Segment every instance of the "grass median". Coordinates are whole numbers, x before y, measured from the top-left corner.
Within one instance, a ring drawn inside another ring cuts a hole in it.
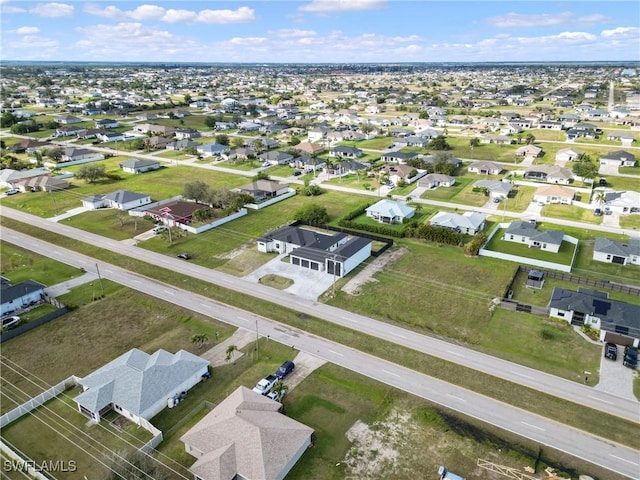
[[[634,448],[640,448],[640,438],[636,435],[639,424],[582,406],[577,409],[575,403],[486,374],[374,337],[240,293],[220,287],[212,289],[210,283],[87,244],[74,239],[40,229],[2,216],[1,223],[3,227],[15,229],[21,232],[141,274],[211,298],[281,322],[378,357],[392,359],[395,363],[474,391],[506,403]]]

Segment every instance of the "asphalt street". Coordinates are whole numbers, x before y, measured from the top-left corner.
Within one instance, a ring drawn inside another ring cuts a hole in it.
[[[637,478],[640,471],[640,453],[635,450],[563,425],[555,421],[538,416],[370,355],[317,337],[239,309],[224,305],[202,296],[134,274],[123,269],[4,228],[1,236],[4,240],[44,254],[50,257],[91,271],[98,265],[103,276],[131,288],[171,302],[239,327],[257,330],[259,334],[319,357],[457,411],[593,463],[630,478]],[[634,421],[638,419],[638,402],[627,402],[636,406]],[[598,392],[582,387],[595,396]],[[414,333],[405,331],[407,335],[401,343]],[[178,262],[180,269],[184,269],[184,263]],[[467,349],[468,355],[478,354]],[[172,261],[175,259],[154,254]],[[541,374],[528,368],[534,374]],[[479,354],[490,359],[494,358]]]

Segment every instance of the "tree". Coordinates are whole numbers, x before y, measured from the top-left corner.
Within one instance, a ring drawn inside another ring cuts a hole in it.
[[[183,191],[183,197],[193,200],[197,203],[203,202],[209,198],[210,194],[210,187],[206,183],[202,181],[197,180],[192,182],[185,184]]]
[[[44,154],[48,157],[53,161],[57,163],[61,160],[63,155],[63,151],[62,148],[56,147],[58,148],[51,148],[44,151]]]
[[[107,176],[105,170],[105,165],[85,164],[76,172],[75,176],[76,178],[85,180],[88,183],[93,183],[98,180]]]
[[[240,148],[244,147],[245,143],[245,140],[241,137],[235,137],[231,139],[231,145],[235,148]]]
[[[288,392],[289,388],[282,380],[283,379],[278,379],[274,384],[272,388],[272,391],[276,393],[277,397],[277,401],[281,403],[283,398],[286,394]]]
[[[215,142],[219,144],[228,146],[229,144],[229,139],[228,135],[224,134],[219,134],[215,136]]]
[[[195,345],[196,345],[198,349],[200,349],[208,342],[209,338],[207,334],[205,333],[199,333],[201,334],[196,334],[191,337],[191,342]]]
[[[259,171],[252,179],[252,181],[263,180],[268,180],[270,179],[268,174],[264,171]]]
[[[579,158],[573,162],[572,170],[575,175],[582,178],[591,179],[595,178],[599,170],[599,166],[593,162],[589,159],[583,160],[581,162]]]
[[[210,128],[214,128],[216,123],[216,119],[213,117],[206,117],[204,121],[205,126],[209,127]]]
[[[598,190],[596,194],[595,199],[598,203],[600,207],[606,203],[607,199],[607,198],[606,194],[604,190]]]
[[[439,150],[443,151],[447,150],[451,150],[452,147],[447,143],[445,136],[441,135],[440,135],[430,141],[428,147],[434,150]]]
[[[480,142],[479,138],[475,137],[471,139],[470,139],[469,143],[472,150],[476,147],[479,146]]]
[[[264,144],[261,139],[257,139],[255,140],[254,140],[252,145],[253,149],[257,152],[262,152],[264,149]]]
[[[316,225],[320,225],[328,223],[330,219],[326,209],[326,207],[314,204],[309,204],[297,210],[294,214],[294,219],[300,221]]]
[[[526,144],[529,145],[533,144],[534,143],[536,139],[534,135],[530,133],[526,135],[525,140]]]
[[[375,128],[374,126],[368,123],[361,125],[360,130],[365,134],[367,134],[373,131]]]
[[[238,352],[238,349],[236,345],[230,345],[226,348],[225,355],[225,359],[227,362],[232,360],[235,365],[234,355],[237,350]]]
[[[188,105],[192,103],[192,98],[190,94],[188,93],[184,95],[184,102],[182,102],[186,105]]]

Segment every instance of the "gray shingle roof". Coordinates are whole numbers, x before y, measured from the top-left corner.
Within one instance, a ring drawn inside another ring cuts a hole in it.
[[[109,200],[119,204],[123,204],[127,203],[148,197],[148,195],[129,191],[127,190],[119,190],[112,192],[105,195],[105,198]]]
[[[510,224],[505,233],[507,234],[518,235],[527,237],[531,240],[543,243],[548,243],[557,245],[561,245],[564,235],[563,231],[553,230],[537,230],[536,226],[528,222],[515,221]]]
[[[631,239],[625,243],[602,237],[596,237],[594,245],[594,251],[618,256],[627,257],[634,255],[640,256],[640,239]]]

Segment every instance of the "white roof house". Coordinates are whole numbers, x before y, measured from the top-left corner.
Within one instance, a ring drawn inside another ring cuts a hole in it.
[[[181,437],[187,452],[198,459],[188,470],[200,480],[227,480],[238,478],[249,480],[279,480],[283,479],[311,444],[313,429],[280,413],[281,404],[242,386],[240,386],[201,420]]]
[[[148,420],[167,407],[167,400],[182,392],[186,391],[202,380],[203,375],[207,375],[209,362],[182,349],[174,354],[161,349],[151,355],[134,348],[78,381],[84,390],[74,399],[80,411],[96,421],[100,421],[101,416],[109,411],[113,410],[139,424],[142,419]]]
[[[487,215],[476,212],[466,212],[462,215],[449,212],[438,212],[435,216],[430,219],[430,225],[447,228],[466,234],[474,235],[483,230]]]
[[[376,220],[380,223],[385,223],[389,224],[396,223],[402,223],[406,219],[412,218],[415,213],[415,208],[409,206],[405,204],[392,200],[384,199],[365,209],[367,216]]]
[[[508,182],[505,182],[497,180],[479,180],[474,182],[473,186],[487,189],[489,193],[490,198],[493,199],[497,198],[502,199],[507,198],[512,189],[512,185]]]
[[[640,212],[640,192],[632,191],[613,191],[605,193],[605,205],[610,208],[611,211],[624,214],[636,213]]]

